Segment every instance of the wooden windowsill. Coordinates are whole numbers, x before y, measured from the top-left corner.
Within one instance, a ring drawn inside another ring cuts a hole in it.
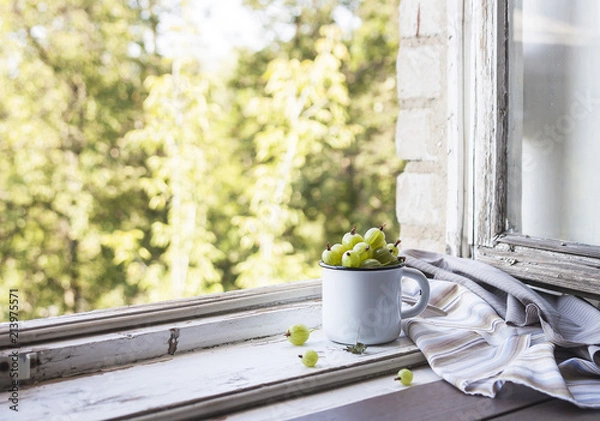
[[[321,280],[307,280],[272,286],[212,294],[190,298],[106,309],[42,319],[27,320],[19,322],[19,347],[27,346],[38,343],[119,331],[171,322],[198,318],[288,303],[320,298],[321,294]],[[9,334],[9,323],[0,323],[0,349],[13,347]]]
[[[40,419],[70,417],[87,420],[108,419],[145,420],[203,418],[225,414],[255,405],[269,403],[331,389],[387,373],[393,385],[393,374],[399,367],[423,364],[424,358],[410,340],[403,338],[385,346],[369,347],[364,355],[355,355],[344,351],[343,347],[326,340],[320,331],[314,331],[306,345],[297,348],[280,335],[209,348],[98,373],[39,383],[23,388],[20,393],[21,404],[18,412],[27,419]],[[322,355],[316,367],[307,369],[296,356],[310,347]],[[9,419],[11,414],[7,404],[0,407],[0,418]],[[5,392],[0,397],[6,403],[9,393]]]
[[[208,347],[277,334],[282,327],[279,323],[271,323],[272,319],[283,323],[292,320],[297,307],[303,307],[307,324],[318,325],[320,321],[320,304],[310,305],[321,297],[321,285],[319,280],[311,280],[229,293],[215,294],[187,299],[168,301],[159,303],[103,310],[45,319],[38,319],[19,323],[17,345],[10,344],[9,323],[0,323],[0,361],[10,361],[11,355],[16,349],[23,360],[20,371],[26,358],[30,364],[26,381],[20,374],[21,384],[73,376],[154,359]],[[12,379],[7,371],[0,371],[0,387],[5,389],[11,385]],[[226,320],[228,324],[226,329],[219,328]]]
[[[344,346],[328,341],[319,328],[321,321],[320,280],[315,280],[231,294],[218,294],[198,299],[100,312],[102,317],[95,318],[88,314],[24,323],[30,342],[20,346],[17,351],[31,360],[30,379],[19,384],[19,415],[26,419],[65,418],[87,419],[168,420],[215,416],[313,393],[339,388],[383,375],[392,376],[400,367],[424,365],[426,359],[406,336],[386,345],[369,347],[363,356],[345,352]],[[303,323],[316,330],[304,346],[295,347],[282,334],[294,323]],[[321,354],[316,368],[308,368],[302,365],[297,355],[310,348]],[[8,419],[13,415],[7,404],[0,407],[0,419]],[[130,328],[126,322],[135,316],[139,323]],[[2,392],[0,398],[9,403],[10,392]],[[13,348],[0,350],[0,356],[9,356]],[[41,341],[40,336],[53,338]],[[83,333],[76,330],[81,325]]]
[[[389,344],[369,347],[363,356],[345,352],[344,346],[327,340],[320,329],[321,317],[320,280],[314,280],[228,294],[222,294],[131,308],[117,309],[25,323],[31,341],[17,350],[31,358],[31,378],[19,384],[19,419],[156,420],[206,419],[247,421],[296,419],[325,420],[359,419],[396,420],[399,414],[416,419],[422,414],[449,419],[471,419],[521,416],[533,417],[558,408],[560,415],[575,414],[586,417],[598,416],[600,411],[584,411],[521,387],[509,387],[495,399],[469,396],[458,391],[435,375],[414,343],[404,336]],[[289,343],[282,334],[294,323],[304,323],[315,330],[306,344],[298,347]],[[392,380],[395,372],[401,367],[412,367],[416,377],[413,384],[407,388]],[[11,391],[0,392],[0,419],[12,419],[15,415],[10,408]],[[321,356],[315,368],[304,367],[297,356],[312,348]],[[0,357],[10,355],[12,347],[0,350]],[[137,321],[130,327],[131,316]]]

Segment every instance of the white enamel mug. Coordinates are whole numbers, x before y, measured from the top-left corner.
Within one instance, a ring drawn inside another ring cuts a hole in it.
[[[344,344],[353,344],[360,342],[366,345],[382,344],[396,340],[401,332],[401,319],[417,316],[425,309],[429,301],[430,289],[428,280],[420,271],[400,265],[389,266],[373,269],[350,268],[326,265],[321,260],[322,274],[322,322],[325,335],[332,341]],[[402,278],[409,278],[417,282],[421,290],[421,294],[417,304],[402,310]]]

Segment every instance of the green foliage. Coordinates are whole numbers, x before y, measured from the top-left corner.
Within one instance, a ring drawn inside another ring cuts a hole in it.
[[[233,80],[244,82],[234,85],[236,89],[257,88],[242,78],[254,69],[264,69],[270,61],[280,56],[307,59],[314,57],[314,37],[307,35],[317,33],[322,24],[333,22],[336,7],[342,8],[360,20],[360,26],[352,30],[346,28],[342,41],[348,52],[339,69],[349,100],[345,107],[346,119],[354,128],[354,141],[341,148],[324,147],[317,153],[307,155],[302,168],[302,176],[294,180],[293,189],[296,194],[292,196],[290,206],[301,210],[313,225],[320,227],[321,235],[313,235],[313,242],[297,236],[294,243],[298,248],[311,251],[313,261],[317,260],[327,238],[340,237],[354,225],[364,229],[386,222],[387,232],[400,232],[395,216],[395,179],[403,167],[403,162],[395,158],[394,135],[398,111],[395,72],[396,59],[399,43],[397,24],[398,2],[382,0],[354,1],[324,0],[247,0],[246,4],[264,13],[267,29],[277,27],[267,18],[284,5],[289,14],[282,19],[297,28],[292,39],[279,41],[261,54],[244,56],[240,60],[240,72]],[[249,123],[240,118],[240,125],[246,129]]]
[[[347,59],[347,49],[341,42],[341,33],[336,26],[321,26],[320,37],[314,44],[316,55],[313,59],[278,58],[270,61],[263,76],[265,81],[263,97],[253,97],[246,105],[245,118],[253,123],[257,130],[252,135],[255,161],[250,174],[252,182],[245,194],[250,198],[248,215],[241,215],[233,219],[232,223],[238,226],[244,241],[241,245],[255,250],[235,267],[239,274],[236,284],[242,287],[256,286],[274,280],[298,279],[314,273],[315,261],[312,255],[296,245],[297,241],[305,242],[311,238],[321,239],[322,228],[313,224],[312,229],[305,229],[312,224],[300,207],[291,206],[295,191],[292,184],[303,177],[302,169],[308,157],[320,154],[324,148],[340,149],[350,145],[361,128],[348,122],[346,108],[349,102],[344,76],[340,71],[343,59]]]
[[[211,98],[213,87],[211,82],[193,71],[194,66],[176,61],[172,73],[146,79],[146,86],[150,94],[144,104],[144,128],[131,131],[123,138],[123,151],[129,156],[140,155],[139,160],[145,159],[139,171],[138,184],[139,192],[148,199],[148,208],[161,213],[162,218],[150,222],[149,244],[162,253],[152,260],[150,251],[139,263],[136,254],[128,253],[129,247],[119,237],[109,236],[108,241],[118,253],[122,251],[123,259],[118,262],[137,269],[129,274],[128,281],[141,286],[151,300],[181,297],[222,290],[219,273],[214,264],[223,258],[224,254],[216,245],[216,239],[208,217],[209,209],[218,208],[227,198],[219,194],[227,191],[227,178],[239,171],[233,164],[231,150],[219,148],[221,140],[211,126],[218,125],[223,111]],[[145,250],[139,236],[135,249]],[[138,230],[133,229],[126,234],[133,237]]]
[[[246,3],[262,16],[276,16],[294,30],[291,38],[281,39],[273,31],[271,43],[259,52],[241,50],[232,77],[206,75],[192,58],[182,57],[169,61],[159,56],[155,44],[160,14],[167,11],[159,1],[136,2],[68,0],[15,2],[0,0],[0,184],[0,286],[20,289],[22,319],[251,287],[319,276],[317,262],[327,238],[339,237],[354,224],[364,229],[385,222],[389,233],[399,229],[395,222],[395,179],[403,164],[394,158],[394,134],[396,114],[395,59],[397,52],[397,4],[383,0],[348,1],[332,0],[250,0]],[[340,28],[333,18],[340,7],[361,20],[357,28]],[[268,29],[279,28],[271,21],[265,21]]]
[[[1,26],[0,35],[0,88],[2,97],[0,135],[0,278],[4,285],[19,288],[23,315],[36,317],[88,309],[103,301],[105,294],[111,295],[110,305],[121,305],[137,295],[138,286],[127,283],[125,270],[114,262],[115,250],[103,242],[104,236],[123,231],[139,237],[152,216],[144,211],[144,200],[129,193],[135,188],[139,175],[122,157],[118,140],[139,121],[144,93],[142,83],[149,74],[162,72],[160,58],[146,51],[145,34],[154,32],[157,21],[150,4],[145,8],[118,1],[75,1],[58,0],[50,2],[21,2],[3,1],[0,5]],[[140,57],[133,57],[129,52],[133,45],[139,46]],[[133,244],[130,237],[123,236],[123,244]],[[132,248],[130,252],[139,256],[140,251]]]

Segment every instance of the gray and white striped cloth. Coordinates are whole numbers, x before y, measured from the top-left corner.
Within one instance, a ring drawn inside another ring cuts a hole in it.
[[[518,383],[584,408],[600,408],[600,311],[581,299],[569,295],[557,296],[536,292],[510,275],[488,265],[472,260],[418,250],[403,250],[407,265],[423,272],[431,281],[431,293],[430,304],[445,311],[447,316],[419,317],[403,321],[403,329],[422,351],[434,372],[465,393],[494,397],[506,382]]]

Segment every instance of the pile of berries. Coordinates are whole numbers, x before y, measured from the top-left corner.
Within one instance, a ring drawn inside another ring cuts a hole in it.
[[[333,266],[342,266],[352,268],[375,268],[402,263],[404,259],[398,256],[399,250],[400,239],[393,243],[386,243],[384,228],[384,224],[379,227],[374,227],[369,229],[363,236],[356,232],[356,225],[342,237],[341,243],[336,243],[332,246],[328,243],[321,257],[323,263]]]

